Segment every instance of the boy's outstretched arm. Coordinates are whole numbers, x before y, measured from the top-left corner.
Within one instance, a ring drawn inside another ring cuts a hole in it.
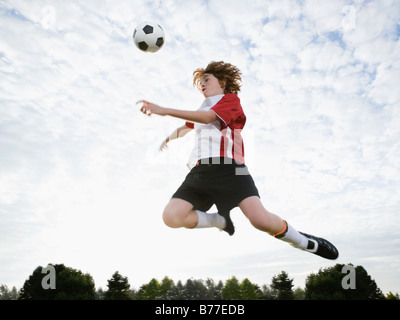
[[[215,113],[211,110],[207,111],[189,111],[162,107],[144,100],[142,100],[137,103],[142,103],[141,112],[142,112],[148,115],[155,114],[162,116],[170,116],[185,120],[190,122],[194,122],[204,124],[210,123],[215,121],[218,119]]]

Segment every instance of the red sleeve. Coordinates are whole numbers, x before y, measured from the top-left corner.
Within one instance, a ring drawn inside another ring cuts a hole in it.
[[[194,123],[190,122],[187,122],[185,123],[186,127],[187,127],[191,129],[194,129]]]
[[[227,126],[232,122],[234,122],[238,119],[244,116],[239,97],[235,94],[225,94],[223,98],[213,107],[211,108],[222,122]]]

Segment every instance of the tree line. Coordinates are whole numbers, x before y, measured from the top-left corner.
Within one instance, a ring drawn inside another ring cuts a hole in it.
[[[96,290],[94,281],[91,275],[61,264],[52,265],[55,271],[54,288],[48,285],[42,266],[37,267],[25,282],[23,286],[18,292],[14,286],[10,291],[6,285],[0,285],[0,300],[353,300],[379,300],[388,299],[399,300],[399,295],[390,292],[384,295],[375,282],[368,274],[366,270],[361,266],[354,267],[354,284],[348,288],[343,285],[344,278],[343,269],[345,265],[340,264],[320,270],[316,273],[312,273],[307,277],[304,290],[299,287],[294,289],[293,280],[284,270],[272,278],[270,284],[259,285],[251,282],[247,277],[240,281],[234,276],[224,282],[220,281],[216,282],[212,279],[189,279],[185,282],[179,281],[175,283],[172,279],[166,276],[160,281],[154,278],[136,290],[131,287],[127,278],[116,271],[108,281],[106,291],[101,288]]]

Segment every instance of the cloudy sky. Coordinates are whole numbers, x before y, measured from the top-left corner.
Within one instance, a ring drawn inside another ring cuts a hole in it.
[[[137,288],[154,277],[160,280],[166,275],[176,280],[211,278],[224,281],[234,275],[240,280],[246,277],[258,284],[269,284],[273,276],[285,270],[297,286],[304,287],[306,275],[337,263],[362,265],[385,293],[400,291],[400,170],[399,166],[400,152],[400,3],[395,0],[253,1],[232,0],[96,1],[0,0],[0,283],[20,288],[36,267],[60,263],[90,273],[98,287],[105,287],[115,270],[128,277],[131,286]],[[186,162],[194,142],[194,133],[171,143],[167,152],[159,153],[158,146],[182,121],[166,117],[145,117],[134,104],[138,99],[147,99],[164,106],[192,110],[199,108],[203,98],[192,85],[192,71],[219,59],[238,65],[244,76],[240,97],[248,120],[244,132],[247,164],[259,190],[265,206],[301,231],[325,237],[337,245],[341,256],[334,262],[297,250],[254,229],[238,208],[231,213],[237,230],[233,238],[215,229],[202,230],[168,229],[161,220],[162,210],[187,173]],[[144,54],[133,45],[132,36],[135,26],[146,20],[158,22],[166,32],[166,45],[156,54]]]

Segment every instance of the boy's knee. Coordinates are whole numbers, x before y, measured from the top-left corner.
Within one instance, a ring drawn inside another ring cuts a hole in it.
[[[163,213],[163,220],[165,224],[166,225],[171,228],[177,228],[182,227],[182,222],[179,216],[179,213],[175,210],[174,209],[167,206],[164,210]]]

